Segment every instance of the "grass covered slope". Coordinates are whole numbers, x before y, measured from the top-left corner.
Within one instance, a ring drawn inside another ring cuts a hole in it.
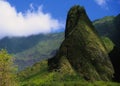
[[[26,69],[18,74],[21,79],[21,86],[120,86],[120,84],[119,83],[109,82],[100,81],[90,82],[83,80],[80,76],[76,75],[68,75],[70,74],[64,75],[59,72],[48,72],[48,66],[47,61],[41,61],[43,62],[39,62],[33,65],[33,66]]]
[[[39,62],[35,63],[32,67],[29,67],[22,71],[18,74],[21,79],[21,86],[44,86],[42,85],[47,86],[97,86],[95,85],[100,86],[119,86],[120,84],[112,82],[109,82],[97,81],[93,83],[94,82],[88,82],[84,80],[83,79],[83,78],[76,74],[74,70],[69,70],[71,69],[71,67],[69,63],[68,62],[68,59],[67,62],[64,56],[63,58],[62,65],[62,71],[65,71],[65,73],[57,72],[53,71],[55,72],[48,72],[48,63],[46,60],[44,61]],[[103,42],[104,40],[105,45],[107,45],[108,49],[109,49],[108,45],[109,46],[114,46],[110,40],[111,39],[105,38],[107,37],[102,37]],[[67,69],[66,71],[65,65],[67,64],[68,63],[68,64]],[[68,72],[70,71],[70,75]],[[110,50],[109,51],[112,49],[110,47]]]
[[[115,45],[108,37],[103,37],[105,36],[101,37],[102,40],[108,53],[110,53],[113,49]]]
[[[73,70],[75,70],[76,73],[82,77],[87,80],[93,81],[100,80],[108,81],[112,79],[114,71],[111,63],[108,56],[108,53],[103,42],[99,36],[98,35],[94,27],[88,17],[83,7],[77,6],[73,6],[68,13],[66,26],[65,35],[65,39],[61,45],[59,50],[55,57],[52,58],[48,60],[49,70],[62,70],[62,65],[61,67],[63,57],[65,57],[71,65]],[[67,69],[67,64],[66,67]]]
[[[26,69],[22,71],[18,74],[21,79],[21,86],[119,86],[120,84],[112,82],[97,81],[91,82],[85,81],[83,77],[77,74],[73,67],[71,65],[69,61],[66,57],[67,56],[62,56],[60,60],[61,71],[60,69],[59,72],[54,72],[56,71],[50,72],[48,71],[49,67],[48,66],[48,62],[46,61],[39,62],[33,65],[33,66]],[[112,49],[114,45],[110,39],[106,37],[102,37],[103,42],[106,47],[107,52],[111,51],[111,49]],[[61,54],[64,54],[64,52],[61,52]],[[56,63],[58,63],[58,59],[55,60],[57,60]],[[79,43],[77,42],[73,41],[75,42],[73,43]],[[77,47],[73,47],[76,49],[77,49]],[[73,61],[75,61],[74,58]],[[77,32],[76,34],[78,34]],[[75,52],[77,52],[76,50]]]

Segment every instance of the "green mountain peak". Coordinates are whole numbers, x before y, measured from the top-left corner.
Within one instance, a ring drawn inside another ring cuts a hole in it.
[[[65,74],[65,70],[62,69],[62,64],[66,62],[63,62],[64,58],[66,60],[67,64],[64,64],[64,69],[66,69],[67,71],[68,64],[71,65],[70,70],[74,71],[85,79],[88,80],[94,81],[95,80],[103,80],[108,81],[112,79],[114,71],[113,72],[113,68],[108,56],[108,54],[104,44],[98,35],[95,29],[87,15],[84,8],[79,6],[73,6],[68,13],[66,25],[65,35],[65,39],[61,45],[56,55],[52,58],[48,60],[48,64],[49,68],[50,71],[55,70],[59,71],[60,72],[64,72]]]

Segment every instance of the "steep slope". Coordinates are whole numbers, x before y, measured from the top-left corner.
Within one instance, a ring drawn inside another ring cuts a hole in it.
[[[55,33],[45,34],[33,35],[26,37],[6,37],[0,40],[0,49],[5,49],[15,57],[15,64],[18,65],[19,70],[21,70],[29,66],[31,66],[35,63],[44,59],[49,58],[53,56],[54,56],[64,37],[64,35],[61,31],[60,33]]]
[[[100,35],[109,37],[113,42],[115,46],[114,47],[114,48],[109,54],[114,68],[115,72],[114,76],[116,77],[114,77],[115,81],[119,81],[120,83],[120,66],[119,68],[120,64],[120,38],[119,40],[120,34],[120,26],[119,28],[120,22],[120,14],[114,17],[113,16],[109,17],[105,17],[101,19],[94,21],[94,23],[93,23],[97,29],[97,32],[98,30]]]
[[[102,41],[103,41],[105,46],[108,53],[108,54],[113,50],[115,45],[114,44],[108,37],[103,37],[105,36],[101,37]]]
[[[67,19],[65,34],[65,39],[61,45],[60,49],[59,50],[56,55],[52,58],[48,60],[48,64],[49,68],[50,71],[55,70],[59,70],[61,73],[62,67],[62,65],[67,68],[68,66],[67,64],[63,64],[63,63],[63,59],[68,60],[67,63],[68,61],[71,65],[70,69],[71,68],[75,71],[81,76],[85,78],[84,79],[93,81],[96,80],[103,80],[108,81],[112,79],[113,73],[113,68],[108,56],[104,43],[102,42],[95,29],[88,17],[83,7],[77,6],[75,6],[71,8],[68,14]],[[64,72],[63,70],[62,72]]]
[[[120,37],[119,39],[120,35],[120,25],[119,27],[120,23],[120,14],[115,18],[114,22],[116,29],[115,35],[114,33],[113,35],[114,39],[112,39],[115,44],[115,46],[113,50],[111,51],[109,55],[110,55],[113,66],[114,66],[115,74],[114,73],[115,79],[114,77],[115,81],[116,81],[120,82]]]
[[[21,86],[120,86],[120,84],[119,83],[111,82],[107,82],[99,81],[89,82],[84,80],[80,77],[77,75],[78,76],[74,75],[67,75],[67,73],[64,77],[61,73],[57,72],[48,72],[47,61],[41,61],[43,62],[39,62],[33,65],[33,66],[26,69],[18,74],[21,80]]]
[[[114,22],[116,30],[115,34],[113,34],[114,37],[113,41],[115,42],[116,46],[118,46],[120,49],[120,38],[119,40],[120,34],[120,14],[116,16],[114,20]]]
[[[113,32],[117,31],[116,30],[116,26],[115,28],[114,22],[115,16],[107,16],[100,19],[96,19],[98,20],[93,21],[93,25],[94,25],[96,29],[99,33],[101,36],[106,36],[112,38],[113,38]]]
[[[6,37],[0,40],[0,49],[4,48],[7,49],[8,52],[11,53],[15,53],[13,54],[20,52],[21,52],[30,48],[31,48],[38,43],[38,42],[43,40],[47,38],[45,35],[41,34],[37,35],[33,35],[28,37],[11,37],[13,38]]]
[[[19,69],[23,69],[28,66],[30,66],[37,62],[47,58],[52,57],[55,55],[56,49],[57,51],[59,47],[64,38],[64,33],[62,32],[60,33],[54,33],[43,35],[44,34],[35,35],[27,37],[16,37],[10,38],[6,37],[6,38],[0,40],[0,49],[2,48],[6,48],[9,52],[10,53],[14,54],[14,57],[16,57],[16,62],[15,62],[19,67]],[[101,36],[106,36],[110,37],[115,34],[117,34],[114,32],[119,32],[115,30],[118,28],[116,28],[114,24],[115,24],[114,22],[115,18],[118,19],[117,21],[119,21],[119,19],[118,17],[110,16],[106,17],[105,17],[101,19],[99,19],[93,22],[93,23],[95,26],[97,30]],[[109,39],[104,38],[105,41],[109,43],[109,42],[111,43]],[[111,47],[107,46],[107,47],[112,48],[112,45]],[[117,36],[116,38],[119,40],[119,39]],[[119,26],[119,25],[120,24],[116,25]],[[48,45],[53,45],[51,46]]]
[[[98,31],[101,36],[106,36],[110,38],[117,46],[120,45],[119,39],[120,33],[120,26],[119,28],[120,22],[120,14],[116,16],[107,16],[103,18],[93,21],[93,25],[95,26],[97,31]]]
[[[15,63],[18,65],[19,69],[20,70],[21,70],[29,66],[31,66],[35,63],[44,59],[46,59],[52,57],[56,54],[56,50],[57,52],[59,45],[60,47],[60,44],[62,41],[64,37],[62,36],[64,36],[63,33],[56,33],[52,34],[48,34],[45,36],[44,34],[44,39],[39,40],[37,44],[33,46],[33,47],[23,51],[23,52],[16,53],[14,56],[16,59]]]

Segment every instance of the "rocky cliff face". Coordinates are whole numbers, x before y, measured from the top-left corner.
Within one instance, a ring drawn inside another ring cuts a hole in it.
[[[49,68],[50,71],[55,70],[60,72],[73,74],[76,73],[83,77],[84,79],[93,81],[96,80],[101,80],[108,81],[112,79],[113,75],[113,68],[108,56],[108,54],[104,45],[100,38],[97,34],[94,27],[88,17],[83,7],[77,6],[73,6],[68,13],[66,25],[65,35],[65,39],[61,45],[59,50],[56,55],[52,58],[48,60],[48,64]]]

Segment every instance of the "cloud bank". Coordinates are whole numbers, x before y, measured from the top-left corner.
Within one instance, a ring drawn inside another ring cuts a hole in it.
[[[108,9],[107,2],[111,0],[94,0],[98,5],[104,8]]]
[[[63,28],[63,24],[58,20],[53,18],[50,14],[51,13],[44,13],[42,10],[42,6],[39,6],[37,11],[34,11],[34,8],[32,4],[30,4],[31,9],[27,10],[25,13],[19,12],[17,12],[16,8],[12,6],[8,2],[4,0],[0,0],[0,39],[6,36],[12,37],[15,36],[26,36],[42,33],[50,33],[51,31],[55,31],[60,29]]]

